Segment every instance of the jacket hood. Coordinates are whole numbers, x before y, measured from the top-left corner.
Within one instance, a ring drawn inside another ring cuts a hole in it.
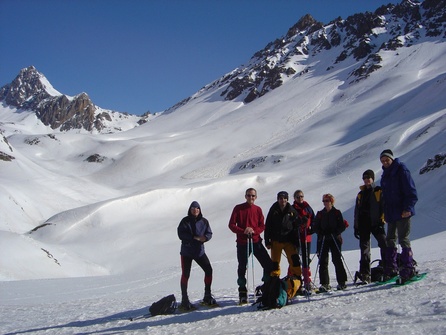
[[[200,210],[200,214],[199,212],[198,218],[201,218],[202,216],[202,214],[201,207],[197,201],[194,201],[190,204],[187,215],[190,216],[188,215],[192,216],[191,212],[191,208],[193,207],[201,209]]]

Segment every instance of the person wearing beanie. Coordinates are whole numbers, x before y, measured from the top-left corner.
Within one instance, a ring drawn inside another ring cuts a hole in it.
[[[262,281],[266,282],[269,278],[272,270],[272,261],[266,249],[262,243],[261,233],[263,233],[265,228],[264,218],[262,210],[259,206],[255,205],[255,201],[257,198],[257,191],[253,188],[248,188],[245,192],[245,202],[236,205],[233,209],[228,226],[231,231],[236,234],[237,262],[238,260],[237,275],[237,279],[239,298],[239,305],[248,304],[248,295],[246,274],[248,263],[248,258],[252,253],[259,262],[263,269],[263,276]]]
[[[363,183],[360,187],[360,191],[357,195],[355,203],[354,216],[354,236],[359,240],[360,252],[360,261],[359,271],[355,274],[355,283],[358,279],[360,284],[366,284],[371,282],[371,269],[370,265],[371,259],[371,249],[370,236],[372,233],[378,243],[380,250],[381,257],[380,266],[385,267],[384,263],[386,255],[386,236],[384,226],[384,218],[382,202],[382,192],[381,187],[375,185],[375,176],[374,171],[369,169],[362,174]]]
[[[383,157],[387,157],[391,159],[393,162],[394,158],[393,153],[390,149],[385,149],[387,150],[382,151],[380,155],[380,160]]]
[[[299,245],[298,228],[302,223],[302,219],[298,215],[297,211],[288,201],[288,193],[284,191],[280,191],[277,195],[277,201],[271,207],[268,213],[265,224],[265,244],[267,248],[271,250],[271,257],[273,264],[273,270],[270,276],[280,276],[280,264],[282,251],[284,251],[288,260],[289,266],[289,273],[297,279],[301,280],[302,271],[299,253],[297,247]]]
[[[415,205],[418,200],[415,184],[407,167],[399,158],[395,158],[391,150],[387,149],[380,154],[380,159],[383,171],[381,179],[381,185],[383,196],[384,218],[388,226],[386,238],[387,242],[384,280],[395,276],[399,274],[399,282],[403,283],[416,275],[416,271],[413,260],[413,253],[409,236],[411,228],[411,219],[415,214]],[[397,263],[397,248],[396,239],[398,236],[398,243],[402,246],[401,257],[401,270],[399,270]]]
[[[181,252],[180,250],[182,273],[180,283],[182,297],[182,301],[179,308],[186,311],[196,309],[190,302],[187,294],[188,281],[190,276],[192,261],[195,261],[203,270],[205,274],[204,280],[205,288],[204,298],[202,303],[211,306],[217,304],[211,293],[212,276],[213,270],[208,257],[205,252],[204,243],[208,241],[212,238],[212,232],[208,220],[203,217],[199,203],[194,200],[189,207],[187,216],[182,219],[177,229],[178,236],[181,241]]]

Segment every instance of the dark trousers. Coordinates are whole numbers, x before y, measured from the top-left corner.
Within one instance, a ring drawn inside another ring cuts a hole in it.
[[[205,274],[204,280],[205,286],[205,294],[211,294],[212,275],[213,271],[212,267],[208,258],[206,254],[201,255],[203,256],[197,258],[193,258],[181,255],[181,261],[182,273],[181,277],[180,284],[182,295],[183,300],[187,300],[188,297],[187,292],[188,282],[190,275],[192,263],[193,260],[202,268]]]
[[[360,239],[359,242],[361,258],[360,259],[360,268],[359,272],[362,274],[366,274],[370,275],[371,251],[371,246],[370,235],[372,234],[377,241],[380,249],[381,261],[380,265],[384,266],[384,262],[386,258],[386,249],[387,245],[385,232],[384,227],[379,226],[372,229],[368,228],[362,228],[359,232]]]
[[[310,266],[311,258],[310,260],[311,246],[311,242],[300,241],[300,245],[302,258],[302,267],[305,268],[309,268]]]
[[[246,271],[248,263],[248,252],[250,256],[252,252],[262,267],[264,274],[264,279],[266,279],[269,275],[273,269],[272,261],[266,249],[261,242],[256,242],[258,243],[253,243],[253,250],[251,249],[249,244],[245,245],[237,244],[237,253],[238,267],[237,271],[238,277],[237,282],[240,290],[246,290]]]
[[[347,275],[344,267],[341,253],[341,249],[342,241],[335,238],[331,235],[324,236],[318,236],[319,263],[319,273],[320,281],[321,285],[326,285],[330,284],[328,267],[329,259],[329,252],[331,252],[332,257],[332,261],[335,267],[336,277],[338,284],[345,284],[347,280]]]

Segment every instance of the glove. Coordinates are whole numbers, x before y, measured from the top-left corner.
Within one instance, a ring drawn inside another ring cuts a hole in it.
[[[301,219],[302,225],[305,225],[306,226],[308,222],[308,217],[307,216],[303,216]]]
[[[341,245],[343,244],[343,239],[341,234],[340,233],[337,237],[336,235],[336,239],[340,246]]]
[[[354,235],[356,239],[357,237],[358,241],[360,239],[359,230],[360,229],[355,228],[354,231]]]

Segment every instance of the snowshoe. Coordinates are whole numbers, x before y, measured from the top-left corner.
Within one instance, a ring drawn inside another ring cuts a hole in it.
[[[361,273],[357,272],[355,274],[354,283],[359,286],[360,285],[366,285],[370,283],[371,283],[371,278],[370,274],[365,273]]]
[[[346,290],[347,288],[346,284],[345,283],[341,283],[337,285],[337,289],[338,291],[341,290]]]
[[[180,312],[186,312],[193,311],[197,309],[194,305],[189,302],[191,301],[182,301],[178,308]]]
[[[239,290],[239,305],[243,305],[248,304],[248,298],[247,291]]]
[[[328,284],[322,284],[319,288],[317,292],[318,293],[325,293],[331,291],[331,286]]]
[[[239,305],[244,305],[248,304],[248,302],[247,297],[242,297],[240,298],[239,299]]]
[[[409,282],[416,281],[420,278],[418,278],[419,276],[418,271],[414,270],[410,273],[412,274],[408,277],[398,276],[395,283],[398,285],[403,285]]]
[[[206,295],[205,297],[204,295],[203,301],[200,303],[203,305],[213,307],[218,306],[218,305],[215,299],[212,295]]]

